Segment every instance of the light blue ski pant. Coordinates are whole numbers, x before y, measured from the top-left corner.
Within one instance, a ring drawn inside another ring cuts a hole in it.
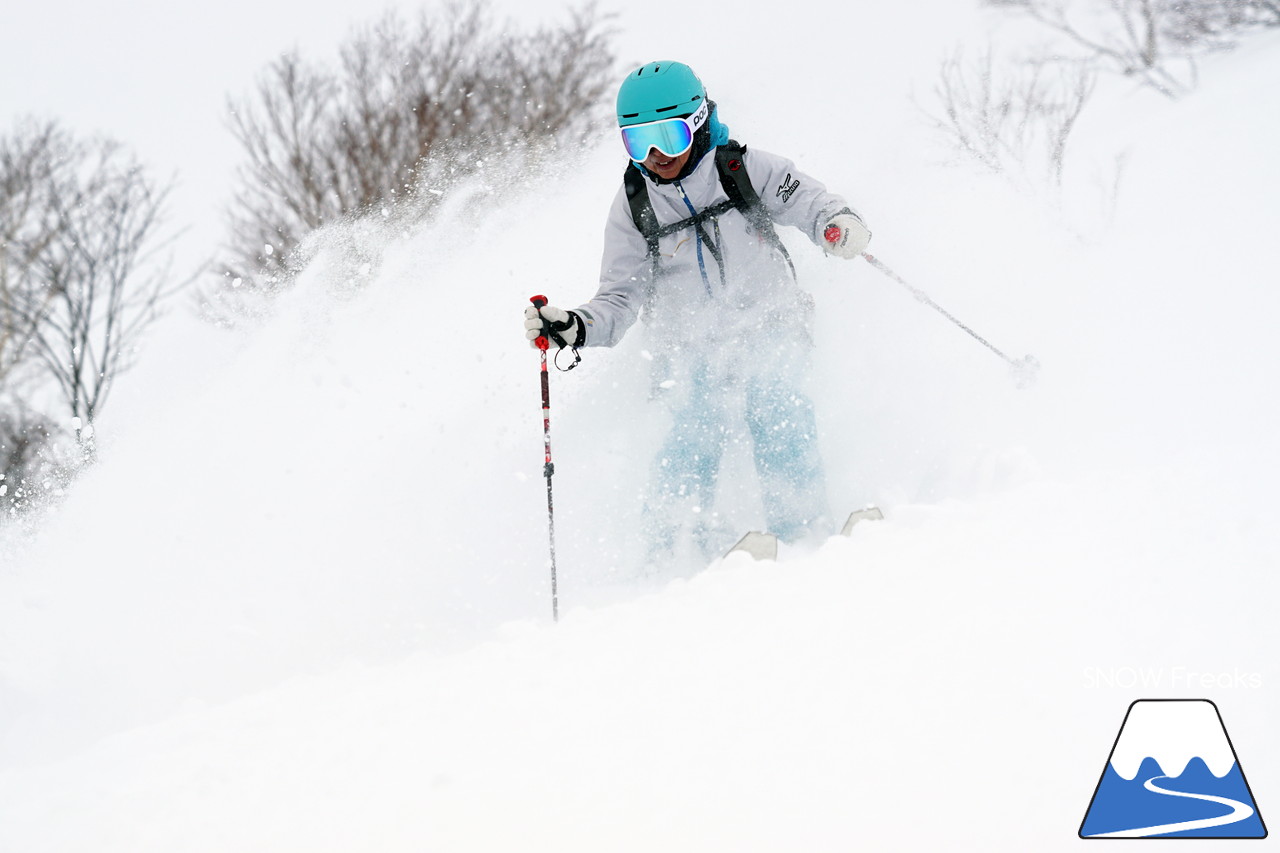
[[[700,358],[687,370],[672,410],[673,424],[657,456],[646,508],[646,524],[654,549],[670,548],[681,526],[692,530],[696,545],[711,553],[723,546],[706,527],[715,500],[721,463],[729,441],[749,436],[767,528],[785,543],[832,532],[813,404],[802,388],[808,365],[807,353],[794,348],[752,355],[760,361],[733,369],[713,366],[710,359]],[[725,486],[744,489],[748,485],[733,483]]]

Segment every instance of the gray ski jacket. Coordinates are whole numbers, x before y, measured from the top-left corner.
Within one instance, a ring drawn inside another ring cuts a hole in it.
[[[769,241],[761,237],[738,209],[731,209],[703,223],[707,238],[715,243],[724,267],[723,274],[713,252],[690,227],[661,238],[659,272],[655,280],[644,236],[635,225],[624,187],[619,190],[607,218],[599,290],[591,300],[574,310],[584,319],[586,346],[615,346],[640,316],[662,345],[704,349],[764,330],[774,333],[806,329],[813,300],[798,287],[785,258]],[[854,212],[845,201],[781,156],[750,148],[742,156],[753,186],[775,224],[794,226],[821,247],[823,229],[831,217],[843,211]],[[659,226],[676,222],[727,199],[718,174],[713,150],[704,156],[693,172],[680,182],[660,184],[646,175],[645,184]]]

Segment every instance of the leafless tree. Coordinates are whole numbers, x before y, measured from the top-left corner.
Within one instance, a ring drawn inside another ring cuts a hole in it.
[[[1193,88],[1196,81],[1196,55],[1234,45],[1234,36],[1252,27],[1280,26],[1280,0],[987,0],[988,5],[1020,10],[1064,37],[1070,44],[1084,49],[1086,57],[1102,61],[1114,70],[1137,79],[1173,98]]]
[[[1021,9],[1032,18],[1064,36],[1077,47],[1085,49],[1087,57],[1101,60],[1122,74],[1136,77],[1166,95],[1175,96],[1184,92],[1191,85],[1168,68],[1171,56],[1162,34],[1162,7],[1159,0],[1088,0],[1084,3],[1065,0],[994,0],[994,5]]]
[[[39,368],[65,403],[87,454],[92,452],[92,427],[119,373],[127,367],[140,333],[153,318],[167,282],[167,272],[153,263],[161,245],[156,236],[168,190],[157,185],[120,145],[109,140],[79,141],[55,125],[31,125],[0,143],[0,150],[15,155],[0,162],[7,172],[0,180],[7,192],[0,200],[0,227],[5,238],[0,248],[0,314],[10,372],[19,363]]]
[[[1068,140],[1094,87],[1094,76],[1080,64],[1066,65],[1040,58],[997,69],[991,50],[969,63],[960,52],[943,62],[935,91],[943,114],[933,116],[936,124],[959,150],[992,171],[1046,181],[1054,188],[1061,187]]]
[[[1280,26],[1280,0],[1162,0],[1162,6],[1166,13],[1165,34],[1168,39],[1185,50],[1229,48],[1235,44],[1237,37],[1251,29]]]
[[[57,230],[56,218],[49,208],[48,193],[57,165],[49,153],[69,147],[69,137],[53,123],[25,120],[11,133],[0,138],[0,388],[15,380],[13,374],[25,360],[37,328],[36,318],[17,314],[17,305],[30,306],[38,297],[32,292],[40,287],[32,275],[35,259],[48,248]]]
[[[342,48],[337,69],[311,64],[295,54],[281,56],[261,77],[253,97],[230,101],[230,128],[247,155],[231,212],[231,242],[220,268],[222,286],[268,292],[285,281],[300,243],[310,231],[371,210],[408,220],[425,218],[458,182],[492,159],[529,142],[581,138],[592,126],[613,65],[606,18],[591,5],[571,13],[567,24],[524,32],[494,31],[491,12],[481,4],[453,3],[437,16],[424,13],[410,26],[393,13],[356,32]]]

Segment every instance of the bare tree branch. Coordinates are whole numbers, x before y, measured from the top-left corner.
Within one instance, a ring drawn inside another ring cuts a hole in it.
[[[1067,42],[1085,50],[1084,58],[1101,60],[1115,71],[1134,78],[1172,98],[1193,89],[1197,78],[1196,58],[1200,53],[1232,47],[1236,36],[1252,28],[1280,26],[1280,0],[1086,0],[987,0],[987,5],[1018,10],[1066,38]]]
[[[127,367],[140,333],[154,317],[168,274],[155,268],[156,238],[169,188],[157,186],[119,144],[107,140],[77,141],[54,124],[25,125],[11,136],[0,139],[0,238],[0,339],[5,373],[16,364],[40,368],[66,403],[70,416],[83,426],[87,453],[93,450],[87,439],[119,373]]]
[[[521,33],[494,26],[494,13],[482,4],[452,2],[434,16],[425,12],[409,24],[393,12],[354,32],[341,49],[336,67],[313,66],[294,54],[281,57],[265,71],[252,98],[230,101],[230,128],[246,155],[231,213],[231,239],[220,269],[220,289],[269,293],[285,284],[303,237],[316,229],[375,209],[410,223],[430,216],[457,183],[483,166],[486,157],[496,156],[533,140],[579,142],[599,118],[595,111],[609,85],[613,65],[607,20],[592,4],[570,13],[569,23]]]
[[[1069,137],[1094,88],[1094,76],[1081,65],[1066,65],[1041,57],[997,71],[991,50],[969,63],[960,52],[943,61],[935,90],[942,114],[933,116],[935,124],[959,150],[993,172],[1005,173],[1016,180],[1046,180],[1055,191],[1061,187]]]

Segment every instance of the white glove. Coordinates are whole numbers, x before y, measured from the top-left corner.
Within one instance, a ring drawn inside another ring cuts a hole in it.
[[[525,335],[533,348],[538,349],[537,339],[544,336],[547,329],[559,336],[567,347],[581,346],[584,335],[584,329],[577,314],[557,307],[547,305],[540,309],[531,305],[525,308]],[[548,348],[553,350],[562,347],[554,335],[546,335]]]
[[[825,250],[829,254],[848,259],[856,258],[865,250],[872,235],[861,220],[849,213],[840,213],[833,217],[822,230],[825,241]]]

